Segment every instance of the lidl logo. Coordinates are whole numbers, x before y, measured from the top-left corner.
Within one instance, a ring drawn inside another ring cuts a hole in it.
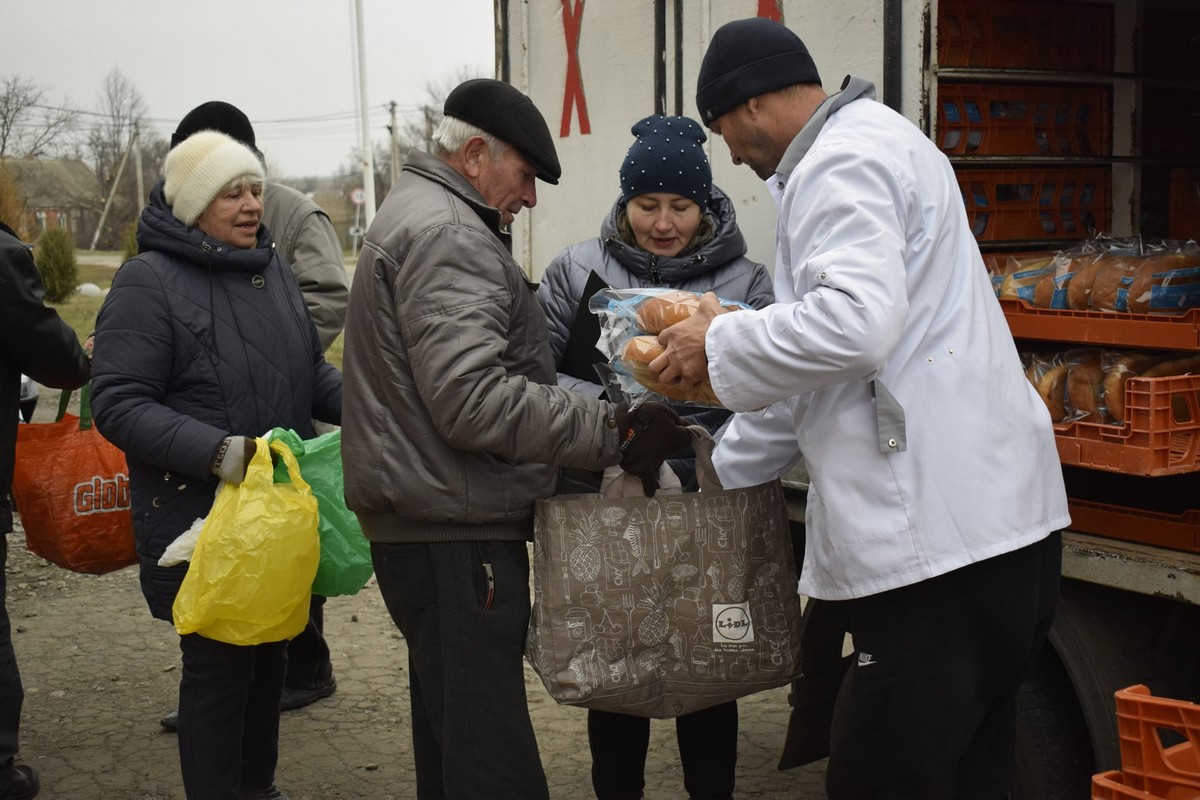
[[[756,641],[749,611],[749,604],[744,602],[736,604],[713,604],[713,644],[724,643],[746,643]]]

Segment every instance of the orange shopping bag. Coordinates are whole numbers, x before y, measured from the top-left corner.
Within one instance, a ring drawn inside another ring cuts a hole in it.
[[[70,392],[63,392],[57,422],[18,425],[15,466],[11,493],[24,528],[27,550],[67,569],[88,574],[104,574],[137,562],[131,519],[128,471],[124,453],[102,437],[91,423],[90,384],[81,389],[81,417],[65,414]]]

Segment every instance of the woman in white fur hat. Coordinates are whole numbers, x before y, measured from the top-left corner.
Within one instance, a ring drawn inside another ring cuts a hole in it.
[[[267,229],[261,226],[263,169],[254,152],[222,133],[201,130],[174,148],[138,224],[139,254],[121,266],[98,317],[93,360],[93,411],[99,431],[127,454],[142,589],[154,617],[172,622],[172,604],[189,565],[164,567],[157,564],[167,545],[210,509],[219,480],[240,484],[253,451],[253,438],[275,427],[292,428],[303,438],[313,437],[312,419],[341,423],[341,374],[323,358],[320,341],[291,269],[275,252]],[[281,692],[284,680],[286,641],[239,647],[194,634],[180,636],[183,666],[179,700],[179,749],[184,786],[188,798],[287,799],[275,784]]]

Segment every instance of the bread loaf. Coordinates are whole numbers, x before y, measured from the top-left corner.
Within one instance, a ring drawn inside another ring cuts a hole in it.
[[[1133,313],[1145,313],[1151,311],[1179,311],[1184,309],[1175,307],[1156,309],[1150,309],[1153,286],[1176,286],[1182,283],[1200,283],[1200,275],[1178,275],[1170,276],[1163,273],[1200,266],[1200,254],[1179,252],[1144,257],[1133,274],[1126,301],[1126,310]]]
[[[1122,288],[1128,289],[1128,283],[1143,260],[1142,257],[1129,255],[1111,255],[1097,260],[1100,264],[1093,281],[1089,304],[1090,310],[1109,311],[1125,310],[1119,301]]]
[[[1144,369],[1140,377],[1153,378],[1193,374],[1200,370],[1200,354],[1182,356],[1169,356]]]
[[[650,334],[656,334],[675,324],[688,318],[698,310],[700,302],[700,296],[692,292],[674,290],[648,296],[638,305],[635,315],[635,323],[639,329]]]
[[[1044,276],[1038,280],[1034,287],[1032,305],[1042,308],[1051,308],[1056,286],[1054,273]]]
[[[1099,422],[1103,420],[1102,408],[1103,372],[1099,349],[1090,349],[1075,353],[1068,363],[1066,383],[1067,401],[1066,418],[1072,421]]]
[[[1052,280],[1054,273],[1054,255],[1028,255],[1026,256],[1009,256],[1006,265],[1005,273],[1000,285],[999,295],[1000,299],[1032,299],[1037,283],[1043,278],[1049,276]]]
[[[1111,423],[1123,424],[1125,420],[1125,382],[1132,377],[1142,377],[1144,372],[1163,358],[1161,354],[1148,352],[1135,352],[1116,355],[1107,361],[1102,391],[1107,421]]]
[[[651,374],[649,367],[650,362],[663,353],[664,349],[653,335],[632,336],[624,345],[620,358],[623,368],[640,384],[647,389],[677,402],[692,403],[719,407],[720,403],[707,380],[686,392],[677,384],[669,384],[656,381]]]
[[[1066,363],[1053,363],[1041,368],[1034,369],[1033,383],[1046,405],[1050,413],[1052,422],[1057,423],[1062,422],[1066,417],[1066,380],[1068,369]]]
[[[1093,284],[1098,273],[1105,265],[1103,256],[1088,256],[1073,259],[1071,266],[1072,275],[1067,284],[1067,308],[1079,310],[1087,310],[1090,306]]]

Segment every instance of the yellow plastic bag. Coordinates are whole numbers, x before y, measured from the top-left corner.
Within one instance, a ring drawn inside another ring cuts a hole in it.
[[[251,645],[294,638],[307,625],[310,591],[319,561],[318,504],[302,477],[295,457],[285,445],[259,439],[244,481],[238,486],[223,484],[202,529],[189,568],[173,605],[174,624],[180,634],[194,633],[234,645]],[[290,483],[274,482],[270,451],[277,453],[286,467]]]

